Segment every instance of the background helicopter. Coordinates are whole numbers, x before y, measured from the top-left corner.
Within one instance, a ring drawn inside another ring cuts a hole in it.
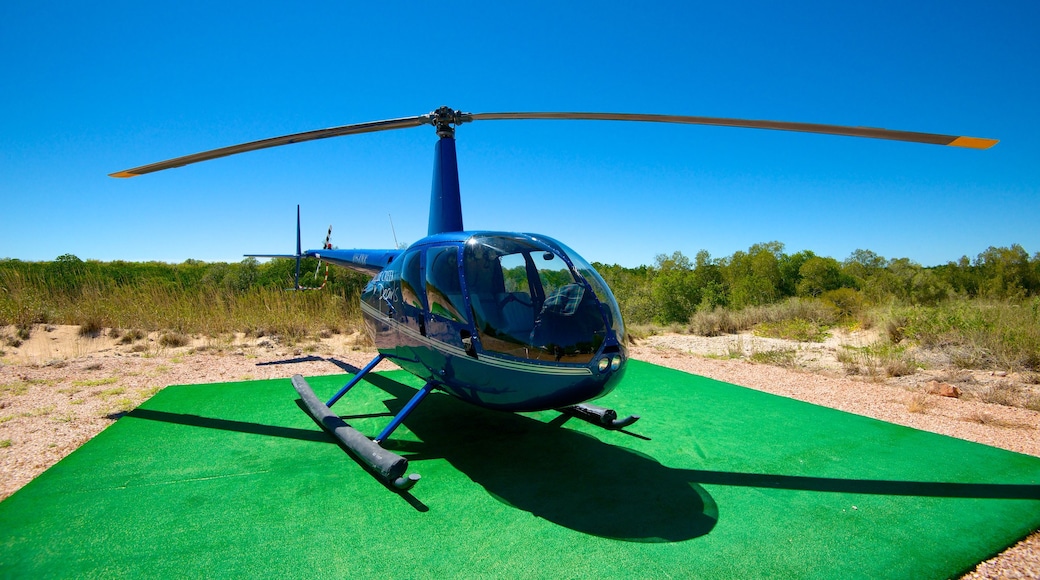
[[[616,301],[606,283],[586,260],[558,240],[538,234],[464,230],[454,134],[456,126],[477,120],[584,120],[656,122],[766,129],[874,138],[983,149],[993,146],[996,140],[870,128],[769,121],[645,114],[544,112],[466,113],[443,106],[429,114],[329,128],[244,143],[117,172],[111,177],[131,177],[259,149],[331,137],[433,125],[439,138],[435,147],[428,236],[403,249],[323,249],[302,251],[297,212],[297,251],[291,255],[255,255],[266,257],[289,257],[297,259],[297,287],[300,258],[309,256],[373,275],[361,296],[362,314],[379,354],[327,402],[320,401],[300,374],[291,379],[310,415],[386,482],[401,490],[410,488],[420,476],[406,475],[408,461],[380,446],[434,388],[476,405],[510,412],[556,409],[612,430],[633,424],[639,416],[618,419],[615,411],[585,403],[608,394],[623,376],[627,359],[624,324]],[[352,428],[329,409],[383,359],[389,359],[426,383],[373,440]]]

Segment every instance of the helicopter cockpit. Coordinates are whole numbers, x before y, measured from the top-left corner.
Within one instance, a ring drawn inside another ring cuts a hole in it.
[[[474,318],[473,323],[484,350],[526,359],[588,364],[611,333],[619,344],[624,336],[618,307],[605,282],[585,260],[558,242],[549,238],[512,234],[477,234],[468,239],[463,250],[464,277]]]
[[[605,281],[582,257],[552,238],[515,233],[471,232],[434,236],[407,249],[370,282],[362,297],[375,315],[370,328],[378,346],[409,343],[396,334],[408,327],[424,338],[463,348],[472,357],[481,352],[526,360],[588,365],[600,351],[623,356],[624,331],[619,308]]]

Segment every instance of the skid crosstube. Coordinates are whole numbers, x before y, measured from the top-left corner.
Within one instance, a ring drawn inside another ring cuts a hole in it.
[[[421,477],[417,474],[405,476],[408,466],[408,460],[385,449],[349,425],[327,407],[315,394],[302,375],[297,374],[291,378],[291,382],[300,396],[309,415],[327,431],[339,440],[352,455],[369,467],[378,476],[388,484],[398,489],[406,490],[413,486]]]

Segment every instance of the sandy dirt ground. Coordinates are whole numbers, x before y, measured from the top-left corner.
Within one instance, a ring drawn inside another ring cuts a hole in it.
[[[95,337],[80,336],[76,326],[36,326],[27,341],[18,337],[14,328],[0,328],[0,500],[7,497],[166,385],[209,383],[343,372],[343,364],[361,367],[375,355],[360,336],[336,335],[288,346],[271,337],[185,337],[186,345],[154,333],[141,336],[103,332]],[[799,343],[741,335],[708,338],[666,333],[644,339],[630,349],[633,358],[756,389],[878,419],[1040,457],[1040,411],[986,402],[985,392],[1012,385],[1021,392],[1036,388],[1034,378],[1014,374],[920,369],[895,379],[876,373],[854,371],[837,359],[840,350],[868,345],[877,338],[868,334],[840,335],[824,343]],[[1040,578],[1040,532],[982,564],[965,578]],[[756,353],[780,350],[779,365],[754,363]],[[936,394],[943,385],[957,387],[958,398]],[[393,369],[394,365],[384,362],[378,369]]]

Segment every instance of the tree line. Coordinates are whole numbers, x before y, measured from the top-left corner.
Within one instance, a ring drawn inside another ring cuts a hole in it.
[[[19,279],[51,294],[73,294],[84,289],[101,289],[149,284],[189,291],[208,289],[219,289],[240,293],[255,288],[290,289],[294,287],[295,260],[277,259],[262,263],[254,258],[247,258],[238,263],[210,262],[191,260],[176,264],[160,262],[85,261],[71,254],[65,254],[49,262],[29,262],[13,259],[0,260],[0,274],[5,280]],[[330,267],[326,288],[334,293],[349,295],[358,294],[368,280],[364,276],[342,268]],[[300,286],[317,287],[325,281],[326,265],[313,258],[301,259]]]
[[[925,267],[906,258],[887,259],[869,250],[856,250],[842,262],[807,250],[788,254],[780,241],[756,244],[723,258],[715,258],[702,249],[691,259],[680,252],[658,255],[653,265],[630,268],[617,265],[593,264],[614,291],[627,323],[686,323],[694,313],[719,309],[737,310],[780,302],[793,297],[818,299],[836,308],[840,315],[852,315],[865,306],[891,303],[930,306],[958,297],[1018,301],[1040,295],[1040,252],[1030,256],[1022,246],[990,247],[973,258],[965,256],[941,266]],[[84,261],[69,253],[49,262],[27,262],[11,259],[0,260],[0,324],[43,322],[45,305],[59,296],[71,302],[84,293],[103,294],[108,290],[144,286],[186,293],[218,291],[233,296],[261,289],[279,290],[293,287],[294,260],[278,259],[260,263],[251,257],[237,263],[186,261],[177,265],[159,262]],[[355,302],[369,277],[343,268],[331,267],[325,292]],[[320,286],[325,278],[325,266],[310,257],[301,261],[301,286]]]
[[[787,254],[781,242],[753,244],[747,251],[738,251],[725,258],[714,258],[702,249],[692,260],[680,252],[657,255],[654,265],[629,268],[616,265],[593,264],[613,289],[627,323],[686,323],[695,312],[723,308],[734,310],[771,304],[795,297],[819,299],[835,307],[842,314],[850,315],[864,306],[891,303],[931,306],[956,297],[1019,300],[1040,295],[1040,252],[1030,256],[1021,245],[988,248],[973,259],[966,256],[941,266],[925,267],[907,258],[888,259],[868,250],[856,250],[844,261],[817,255],[809,250]]]

